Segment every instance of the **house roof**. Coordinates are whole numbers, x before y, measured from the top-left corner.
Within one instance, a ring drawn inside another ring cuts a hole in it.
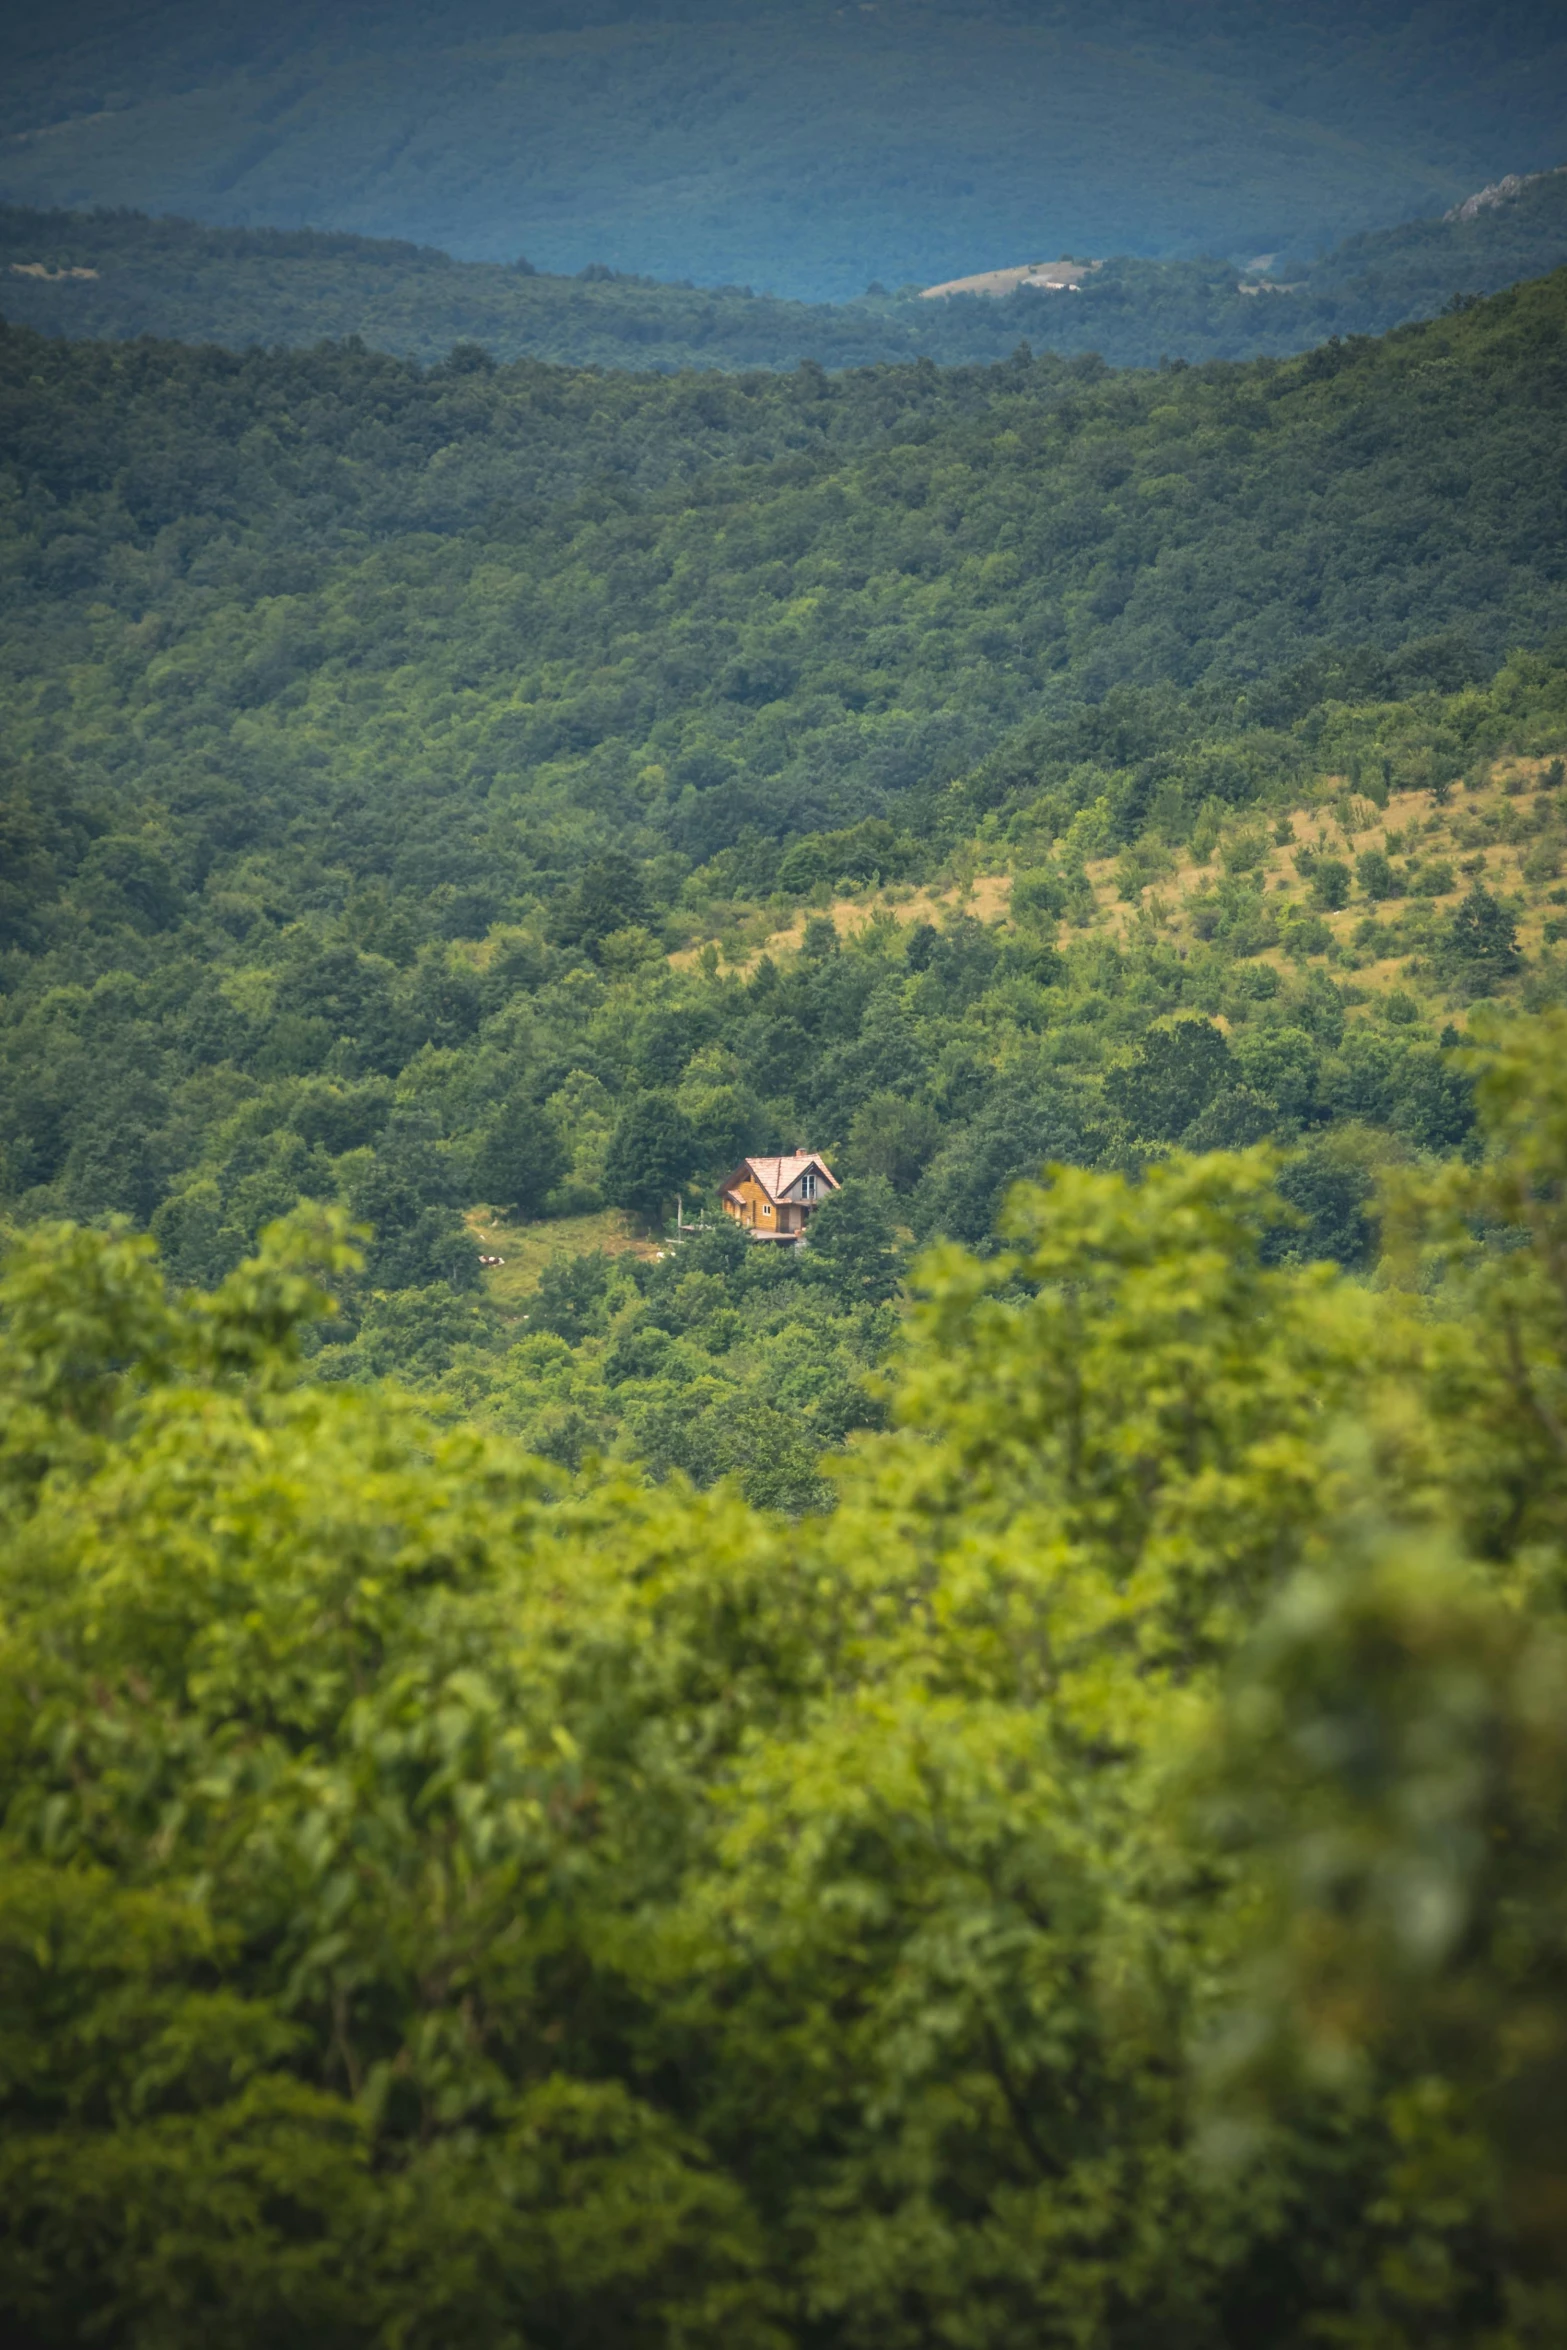
[[[785,1155],[747,1158],[741,1162],[724,1187],[727,1192],[749,1172],[772,1201],[780,1201],[804,1172],[813,1167],[833,1189],[839,1188],[838,1182],[822,1156],[812,1152],[798,1152]]]

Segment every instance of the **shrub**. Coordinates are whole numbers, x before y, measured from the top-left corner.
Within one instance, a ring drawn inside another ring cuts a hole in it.
[[[1322,911],[1338,911],[1348,904],[1351,891],[1351,874],[1349,866],[1340,859],[1320,857],[1315,861],[1311,877],[1311,898],[1313,905]]]

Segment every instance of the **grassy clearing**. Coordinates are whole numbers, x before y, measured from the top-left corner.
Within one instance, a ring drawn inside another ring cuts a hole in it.
[[[628,1212],[610,1207],[592,1214],[514,1224],[490,1206],[478,1205],[467,1211],[465,1220],[483,1252],[503,1256],[504,1264],[484,1269],[483,1283],[491,1302],[520,1319],[537,1288],[545,1265],[556,1255],[575,1256],[601,1251],[611,1255],[631,1252],[647,1259],[657,1255],[657,1246]]]

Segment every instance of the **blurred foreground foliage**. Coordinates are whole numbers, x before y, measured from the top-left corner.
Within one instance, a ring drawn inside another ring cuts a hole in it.
[[[1061,1167],[1012,1193],[1000,1252],[931,1254],[894,1379],[896,1421],[837,1466],[837,1510],[788,1522],[717,1490],[572,1479],[478,1434],[434,1432],[396,1393],[310,1383],[296,1335],[348,1269],[355,1236],[339,1215],[283,1224],[212,1294],[171,1293],[145,1239],[42,1225],[17,1237],[4,1276],[0,1697],[1,2310],[28,2344],[589,2345],[1299,2345],[1524,2347],[1563,2336],[1562,1548],[1567,1016],[1486,1031],[1474,1057],[1486,1144],[1469,1165],[1401,1179],[1376,1280],[1269,1260],[1287,1218],[1267,1151],[1170,1156],[1137,1179]]]

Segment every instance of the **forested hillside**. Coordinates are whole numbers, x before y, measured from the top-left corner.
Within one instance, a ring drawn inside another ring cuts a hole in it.
[[[807,359],[835,369],[930,358],[942,363],[998,362],[1025,340],[1038,350],[1099,355],[1114,366],[1294,353],[1337,335],[1376,333],[1567,264],[1567,173],[1552,172],[1466,218],[1424,220],[1356,237],[1317,260],[1279,260],[1265,278],[1220,262],[1110,259],[1073,293],[920,299],[914,289],[836,305],[785,302],[742,288],[698,289],[631,277],[595,263],[571,279],[539,273],[526,263],[463,263],[435,250],[342,235],[219,228],[131,213],[53,214],[0,206],[0,305],[13,322],[71,336],[162,337],[242,348],[357,336],[376,347],[431,363],[462,341],[477,342],[499,361],[528,356],[570,364],[649,369],[791,367]]]
[[[1174,4],[1174,0],[805,0],[349,0],[342,10],[69,0],[0,27],[0,178],[77,204],[160,171],[217,209],[462,231],[482,262],[394,243],[94,214],[1,213],[0,376],[0,2340],[61,2350],[1561,2350],[1567,2290],[1567,268],[1486,291],[1562,252],[1567,176],[1331,251],[1316,265],[1121,261],[1074,295],[818,306],[515,264],[785,252],[817,291],[890,219],[935,278],[1077,173],[1086,217],[1139,206],[1152,248],[1192,251],[1200,219],[1311,231],[1356,223],[1377,189],[1460,195],[1502,161],[1555,163],[1567,48],[1547,0]],[[801,1247],[759,1246],[720,1208],[740,1157],[806,1146],[835,1170]]]
[[[735,1499],[605,1480],[573,1496],[509,1446],[423,1425],[394,1398],[300,1382],[298,1336],[353,1265],[339,1225],[284,1226],[211,1297],[170,1296],[140,1242],[67,1228],[30,1232],[0,1274],[0,1961],[3,1965],[0,2312],[38,2350],[104,2337],[137,2349],[481,2350],[510,2339],[584,2350],[1116,2350],[1157,2339],[1185,2350],[1553,2350],[1563,2337],[1563,1545],[1565,1026],[1560,1015],[1488,1035],[1475,1060],[1484,1151],[1396,1183],[1378,1286],[1261,1260],[1286,1211],[1257,1156],[1173,1157],[1138,1179],[1069,1170],[1013,1199],[1002,1255],[937,1257],[891,1389],[897,1422],[839,1471],[837,1511],[790,1524]]]
[[[758,1498],[799,1507],[822,1495],[817,1453],[881,1412],[863,1379],[895,1331],[894,1291],[911,1241],[945,1233],[985,1248],[1008,1182],[1046,1158],[1123,1167],[1179,1141],[1289,1144],[1298,1251],[1364,1260],[1376,1167],[1465,1143],[1469,1094],[1444,1052],[1477,996],[1553,997],[1562,917],[1564,280],[1547,280],[1421,329],[1280,362],[1128,376],[1049,356],[986,368],[634,378],[492,364],[471,349],[430,371],[359,349],[257,354],[0,339],[6,481],[4,1118],[6,1198],[19,1216],[125,1214],[156,1231],[177,1278],[216,1281],[299,1196],[340,1201],[377,1234],[321,1367],[355,1378],[399,1370],[570,1465],[616,1444],[654,1471],[741,1472]],[[609,1211],[658,1223],[677,1189],[694,1208],[738,1152],[808,1139],[854,1178],[806,1261],[763,1266],[719,1232],[661,1260]],[[509,1264],[481,1278],[479,1232]]]
[[[325,16],[312,0],[279,0],[263,12],[215,0],[67,0],[45,12],[14,8],[0,24],[0,198],[47,207],[127,204],[235,225],[308,226],[430,243],[466,257],[572,272],[594,262],[661,278],[747,284],[810,300],[858,298],[869,283],[933,283],[1037,254],[1304,255],[1376,224],[1445,210],[1488,180],[1559,163],[1567,51],[1558,9],[1541,0],[1310,0],[1289,10],[1258,0],[1199,10],[1165,0],[656,0],[460,0],[435,12],[413,0],[346,0]]]

